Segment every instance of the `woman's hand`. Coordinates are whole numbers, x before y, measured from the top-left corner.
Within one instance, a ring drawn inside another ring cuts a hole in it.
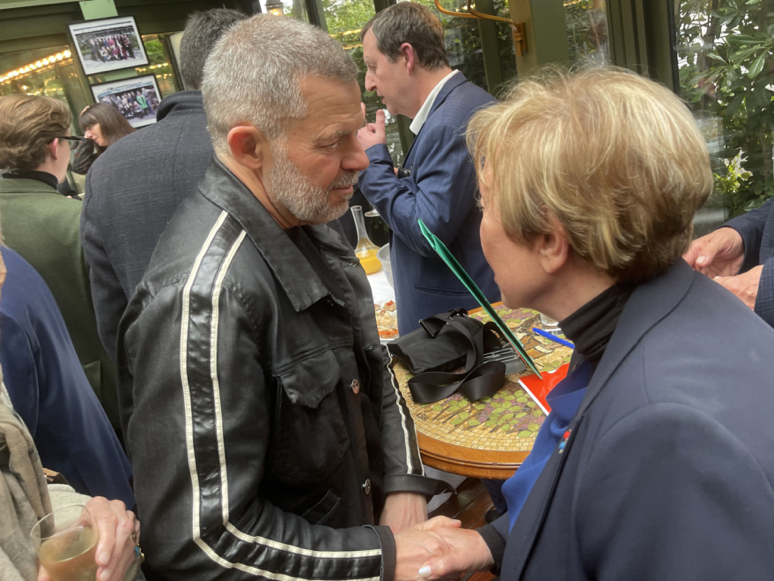
[[[94,497],[86,504],[99,531],[99,540],[96,551],[96,561],[99,566],[96,577],[100,581],[122,581],[128,569],[134,562],[137,556],[135,547],[139,545],[140,535],[140,524],[133,512],[127,511],[123,502],[117,500],[109,501],[102,497]],[[41,567],[39,571],[38,581],[51,581],[45,569]]]

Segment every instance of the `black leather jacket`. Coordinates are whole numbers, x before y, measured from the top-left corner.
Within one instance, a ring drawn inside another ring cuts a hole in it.
[[[151,567],[169,579],[250,579],[280,575],[303,579],[391,579],[394,571],[394,540],[388,528],[376,526],[386,493],[401,491],[432,493],[437,482],[423,476],[413,422],[386,369],[376,327],[370,288],[356,257],[327,226],[306,226],[284,232],[247,188],[216,159],[196,192],[182,203],[161,239],[145,276],[129,304],[119,330],[118,352],[121,377],[122,423],[135,474],[134,483],[143,530],[143,548]]]

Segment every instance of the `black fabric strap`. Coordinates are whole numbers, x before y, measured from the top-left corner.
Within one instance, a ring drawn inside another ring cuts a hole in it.
[[[416,376],[408,381],[408,386],[415,403],[432,403],[447,398],[456,392],[460,393],[470,401],[476,401],[482,398],[494,395],[504,384],[506,367],[504,363],[497,361],[490,361],[479,366],[463,375],[457,373],[439,372],[427,372]]]
[[[439,372],[427,372],[416,375],[408,381],[408,387],[415,403],[431,403],[447,398],[456,392],[460,393],[470,401],[474,401],[494,395],[505,383],[505,364],[495,360],[478,366],[478,362],[482,361],[486,346],[491,346],[488,337],[492,336],[497,348],[500,342],[496,334],[496,326],[490,322],[485,324],[482,333],[478,333],[474,336],[461,318],[453,313],[447,317],[431,317],[421,321],[422,328],[432,336],[437,335],[444,324],[452,326],[468,343],[465,366],[462,373]]]

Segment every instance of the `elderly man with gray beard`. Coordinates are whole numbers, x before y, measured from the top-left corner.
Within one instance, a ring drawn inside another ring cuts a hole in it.
[[[202,89],[215,156],[198,189],[182,203],[161,238],[151,262],[120,324],[118,346],[123,429],[134,469],[136,497],[144,526],[147,565],[168,579],[393,579],[397,551],[408,557],[428,552],[411,541],[426,515],[426,496],[438,491],[439,483],[423,476],[413,423],[396,385],[391,382],[376,329],[368,280],[353,253],[325,223],[345,213],[359,174],[369,163],[356,135],[363,122],[355,63],[323,31],[291,19],[260,15],[236,25],[217,44],[207,61]]]

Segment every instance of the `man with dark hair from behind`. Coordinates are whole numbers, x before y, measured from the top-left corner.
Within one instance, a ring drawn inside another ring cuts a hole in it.
[[[86,193],[81,220],[81,239],[85,258],[90,268],[90,281],[100,339],[109,355],[114,359],[117,327],[129,299],[140,281],[160,236],[178,205],[196,186],[205,173],[213,154],[200,89],[204,64],[210,51],[220,36],[234,24],[248,17],[244,14],[230,9],[214,9],[191,14],[186,25],[180,49],[180,71],[186,90],[166,97],[159,106],[156,123],[130,135],[112,145],[93,165],[86,179]]]

